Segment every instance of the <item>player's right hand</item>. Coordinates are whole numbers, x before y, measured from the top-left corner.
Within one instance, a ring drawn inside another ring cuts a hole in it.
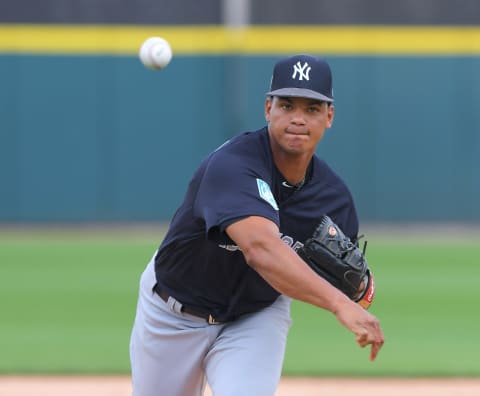
[[[347,301],[339,307],[335,313],[338,321],[344,326],[355,334],[357,343],[363,348],[371,344],[370,360],[374,361],[377,355],[384,343],[384,335],[379,322],[377,318],[358,305],[349,301]]]

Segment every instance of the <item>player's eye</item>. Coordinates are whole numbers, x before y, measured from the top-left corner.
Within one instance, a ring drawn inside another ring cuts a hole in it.
[[[289,110],[292,109],[292,105],[290,103],[286,102],[281,104],[281,108],[285,110]]]
[[[320,108],[317,106],[311,106],[307,108],[307,112],[312,113],[316,113],[320,111]]]

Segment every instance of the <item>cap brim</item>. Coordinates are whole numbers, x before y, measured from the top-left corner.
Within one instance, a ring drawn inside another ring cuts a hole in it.
[[[307,89],[299,88],[290,88],[284,88],[272,91],[265,93],[269,96],[292,97],[300,97],[314,99],[328,102],[332,102],[335,100],[332,98],[330,98],[317,92]]]

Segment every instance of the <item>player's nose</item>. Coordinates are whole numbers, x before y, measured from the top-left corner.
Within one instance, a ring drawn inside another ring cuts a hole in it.
[[[290,122],[294,125],[305,125],[306,121],[305,118],[300,110],[297,110],[292,113],[292,114]]]

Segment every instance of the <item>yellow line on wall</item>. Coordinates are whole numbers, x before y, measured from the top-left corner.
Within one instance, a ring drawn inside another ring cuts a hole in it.
[[[131,55],[136,54],[143,40],[151,36],[160,36],[169,40],[175,54],[243,54],[262,55],[305,52],[338,55],[480,55],[480,27],[472,26],[463,27],[457,26],[304,26],[252,26],[245,29],[230,29],[220,26],[108,25],[34,25],[0,24],[0,53],[53,54],[82,54]]]

